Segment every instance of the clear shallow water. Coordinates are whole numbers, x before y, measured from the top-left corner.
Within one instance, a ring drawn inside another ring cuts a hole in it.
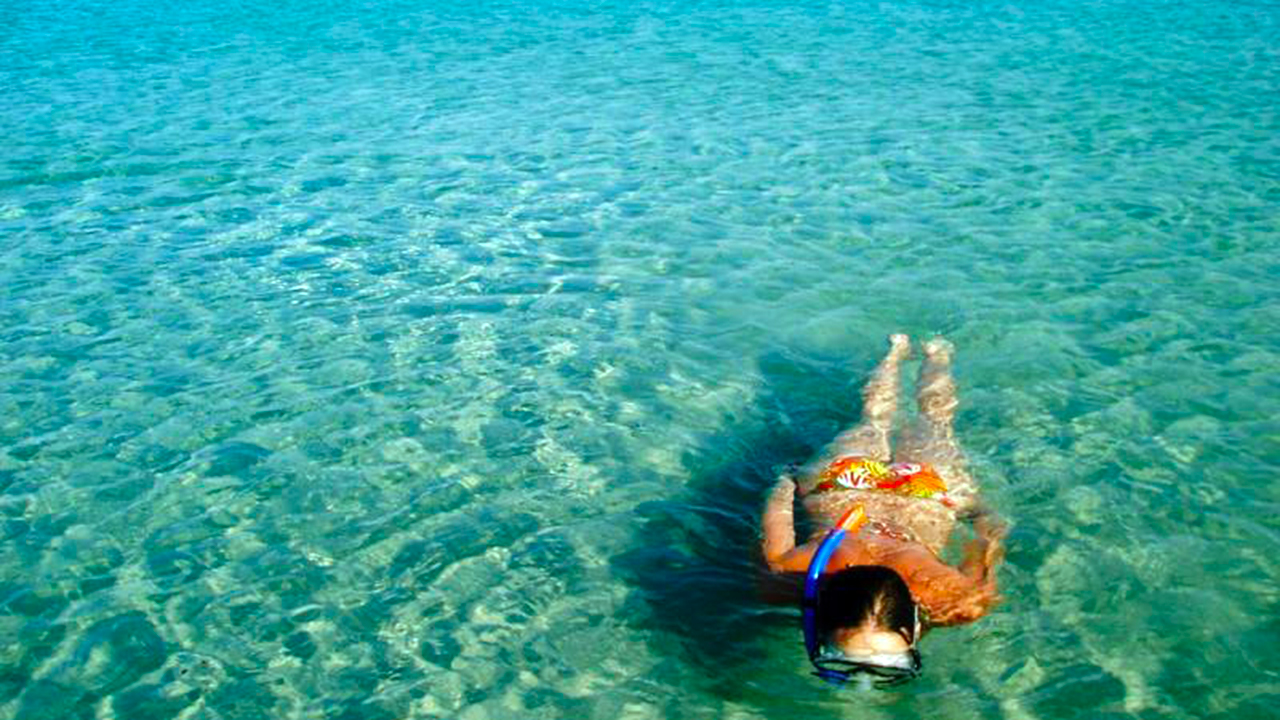
[[[0,716],[23,718],[356,718],[1267,717],[1278,704],[1277,533],[1280,202],[1280,8],[1263,3],[702,3],[696,4],[190,3],[180,9],[133,1],[35,3],[0,11],[0,384]],[[752,571],[757,507],[776,465],[802,458],[858,415],[854,395],[894,329],[954,339],[964,403],[959,429],[992,502],[1014,522],[1000,611],[976,625],[933,634],[925,643],[927,678],[900,693],[849,697],[806,676],[794,612],[760,603]]]

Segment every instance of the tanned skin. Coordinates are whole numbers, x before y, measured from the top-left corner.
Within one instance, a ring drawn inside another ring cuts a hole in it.
[[[911,347],[905,335],[894,335],[889,353],[877,368],[864,393],[864,422],[840,435],[825,454],[795,475],[783,474],[770,493],[762,519],[763,555],[770,571],[781,574],[804,573],[827,531],[845,509],[859,503],[879,526],[897,528],[903,532],[885,533],[868,526],[846,536],[829,561],[828,574],[856,564],[888,567],[901,575],[931,626],[957,625],[974,621],[986,614],[998,600],[996,567],[1003,557],[1004,524],[977,500],[976,486],[966,470],[952,431],[956,399],[950,372],[951,345],[940,338],[926,343],[918,397],[922,428],[913,439],[900,444],[898,461],[931,463],[947,482],[954,508],[940,506],[935,498],[889,498],[881,491],[847,491],[812,494],[816,475],[833,458],[855,455],[887,462],[893,457],[889,440],[897,399],[898,366]],[[960,564],[948,565],[938,555],[957,519],[971,520],[975,537],[966,543]],[[817,526],[807,542],[797,546],[794,515],[798,488]],[[930,538],[928,543],[904,538]]]

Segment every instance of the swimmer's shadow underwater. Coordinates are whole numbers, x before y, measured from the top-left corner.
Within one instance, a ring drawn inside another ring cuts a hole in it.
[[[648,503],[638,509],[644,520],[645,546],[615,560],[651,607],[652,624],[680,645],[706,678],[729,682],[725,691],[737,697],[751,684],[776,694],[779,678],[759,674],[763,666],[791,664],[777,652],[779,640],[796,635],[798,601],[803,598],[804,654],[819,677],[836,684],[854,680],[859,687],[889,688],[917,678],[922,670],[918,642],[929,628],[965,624],[983,617],[998,600],[995,569],[1003,557],[1004,524],[982,504],[952,430],[957,400],[951,369],[952,345],[939,338],[926,342],[917,393],[919,414],[894,447],[901,365],[912,353],[909,338],[895,334],[890,349],[871,374],[858,402],[856,393],[832,393],[829,388],[843,386],[824,364],[766,355],[760,365],[766,381],[758,405],[762,419],[753,432],[710,438],[685,456],[694,477],[683,500]],[[957,563],[954,530],[962,518],[974,524]],[[812,522],[808,527],[795,527],[793,512],[799,498]]]
[[[637,508],[644,545],[615,557],[614,565],[629,580],[648,609],[643,624],[658,630],[664,647],[679,646],[682,657],[725,696],[742,696],[742,678],[758,672],[764,658],[774,667],[796,667],[795,680],[805,681],[798,606],[767,602],[768,597],[799,597],[803,581],[797,577],[781,577],[767,572],[760,549],[759,517],[768,491],[783,468],[811,457],[840,429],[857,420],[859,410],[855,385],[860,375],[848,367],[847,357],[818,360],[770,352],[758,362],[763,378],[750,433],[731,427],[688,449],[683,460],[693,478],[680,494],[667,500],[646,502]],[[794,638],[794,658],[778,656],[778,638]]]

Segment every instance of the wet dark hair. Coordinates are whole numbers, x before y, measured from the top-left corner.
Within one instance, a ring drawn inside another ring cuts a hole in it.
[[[817,616],[818,630],[821,636],[827,637],[838,628],[854,627],[869,623],[880,629],[898,631],[909,643],[914,642],[915,604],[904,580],[893,570],[878,566],[852,566],[824,577],[819,589],[819,606]]]

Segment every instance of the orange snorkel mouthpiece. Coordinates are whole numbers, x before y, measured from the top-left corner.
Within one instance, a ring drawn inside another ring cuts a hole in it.
[[[867,517],[863,505],[859,503],[847,510],[834,527],[852,533],[856,533],[861,526],[867,522]]]

